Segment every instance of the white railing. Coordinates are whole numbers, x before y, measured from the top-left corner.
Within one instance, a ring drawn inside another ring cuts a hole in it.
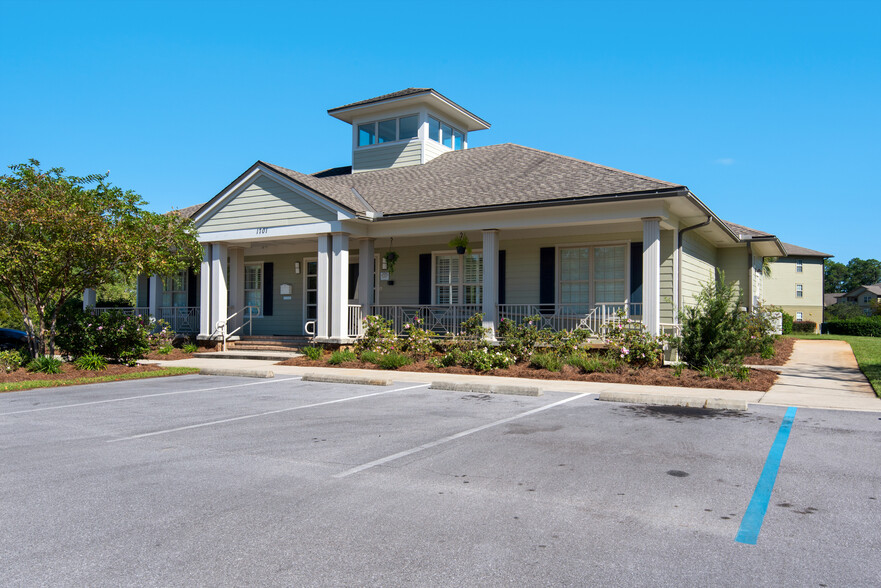
[[[148,307],[89,307],[88,311],[91,311],[94,316],[109,311],[117,311],[127,316],[148,316],[150,315]]]
[[[414,317],[420,317],[423,321],[422,328],[433,332],[438,336],[454,336],[459,334],[461,330],[461,323],[478,313],[482,312],[482,305],[373,305],[371,314],[380,316],[392,322],[394,330],[397,335],[403,334],[405,325],[413,322]]]
[[[361,305],[350,305],[348,307],[348,336],[355,338],[359,337],[363,335],[363,314]]]
[[[508,304],[498,305],[498,312],[499,320],[511,320],[518,324],[522,323],[526,318],[537,317],[536,328],[556,331],[582,329],[587,330],[596,335],[601,335],[606,325],[625,319],[640,320],[643,306],[639,303],[601,303],[593,306],[582,304]]]
[[[237,332],[243,331],[244,327],[248,325],[248,331],[249,337],[252,333],[252,322],[254,317],[259,316],[260,310],[258,306],[245,306],[242,311],[231,314],[224,320],[218,321],[215,332],[219,332],[222,339],[222,350],[227,352],[227,342],[229,338]],[[240,313],[245,320],[240,325],[231,331],[227,331],[230,320],[238,316]]]
[[[157,318],[168,323],[170,327],[175,333],[186,334],[199,333],[200,307],[160,307],[158,310],[159,315]]]

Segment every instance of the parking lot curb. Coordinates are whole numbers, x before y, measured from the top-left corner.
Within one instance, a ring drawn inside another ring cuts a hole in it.
[[[462,383],[439,381],[431,382],[429,389],[434,389],[478,393],[503,394],[529,396],[540,396],[542,393],[540,388],[536,387],[509,385],[491,385],[476,383]]]
[[[274,378],[274,373],[272,370],[264,369],[252,369],[208,368],[201,368],[199,373],[200,375],[221,376],[234,376],[243,377],[266,378]]]
[[[372,377],[358,376],[329,375],[313,373],[307,373],[302,376],[302,381],[308,381],[328,383],[357,384],[364,385],[387,386],[392,384],[393,380]]]
[[[668,406],[675,406],[720,409],[744,411],[748,408],[746,400],[712,398],[656,395],[629,393],[601,392],[598,399],[603,401]]]

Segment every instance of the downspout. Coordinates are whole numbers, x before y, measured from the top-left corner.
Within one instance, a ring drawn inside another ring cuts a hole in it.
[[[753,293],[754,291],[755,270],[754,265],[753,254],[750,241],[747,241],[748,264],[749,268],[748,273],[748,307],[748,311],[751,312],[755,309],[753,307],[754,297]]]
[[[681,312],[682,306],[682,237],[683,233],[709,225],[712,220],[712,216],[708,215],[706,221],[690,226],[683,228],[678,231],[677,242],[678,261],[677,274],[677,312]]]

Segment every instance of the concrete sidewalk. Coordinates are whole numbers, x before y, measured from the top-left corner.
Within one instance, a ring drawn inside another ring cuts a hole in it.
[[[676,399],[741,402],[749,404],[762,404],[827,409],[870,411],[881,412],[881,402],[858,367],[849,346],[843,341],[800,341],[796,342],[791,360],[784,366],[771,366],[782,374],[778,381],[768,392],[663,386],[647,386],[627,384],[532,379],[421,372],[366,370],[327,367],[323,368],[277,365],[270,360],[220,359],[193,358],[185,360],[156,362],[161,365],[186,367],[245,370],[272,370],[276,376],[301,376],[308,373],[318,373],[342,377],[375,378],[379,375],[399,382],[444,382],[462,384],[483,384],[489,386],[530,386],[540,390],[592,394],[636,395],[655,399],[660,403],[671,403]]]

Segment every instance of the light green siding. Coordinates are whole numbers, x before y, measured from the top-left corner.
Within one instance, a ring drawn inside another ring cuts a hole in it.
[[[240,193],[218,210],[198,227],[201,232],[209,232],[309,224],[337,220],[334,212],[264,176],[260,176]]]
[[[432,140],[425,140],[425,162],[428,162],[436,157],[452,150],[442,145],[442,144]]]
[[[715,279],[717,260],[717,249],[694,232],[687,232],[683,236],[681,259],[682,265],[682,303],[684,307],[693,305],[697,296],[705,284],[712,283]]]
[[[660,319],[662,323],[674,323],[674,308],[676,303],[674,300],[674,256],[676,235],[675,231],[661,231],[661,247],[660,256],[661,260],[660,277],[660,290],[661,308]]]
[[[253,335],[304,335],[303,327],[305,262],[302,254],[283,255],[245,256],[245,264],[261,262],[266,263],[273,263],[273,316],[258,317],[253,320]],[[283,296],[279,294],[280,287],[282,283],[292,284],[291,300],[283,300]],[[294,261],[299,261],[301,265],[301,274],[294,274]],[[249,334],[246,326],[244,335]]]
[[[724,272],[725,279],[726,283],[731,284],[735,286],[735,290],[741,298],[741,306],[749,306],[749,290],[750,270],[749,255],[745,247],[739,247],[735,248],[724,248],[718,250],[718,257],[719,269]]]
[[[417,165],[421,163],[421,143],[417,138],[405,143],[397,143],[386,145],[379,145],[358,149],[353,152],[353,171],[364,171],[400,167],[412,165]]]

